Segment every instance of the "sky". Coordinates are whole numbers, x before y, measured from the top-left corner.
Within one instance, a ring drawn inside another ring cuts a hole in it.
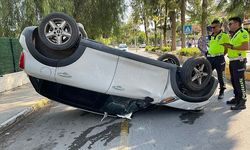
[[[130,15],[131,15],[132,9],[130,5],[131,1],[132,0],[125,0],[125,4],[128,6],[126,10],[125,9],[124,22],[127,22]]]

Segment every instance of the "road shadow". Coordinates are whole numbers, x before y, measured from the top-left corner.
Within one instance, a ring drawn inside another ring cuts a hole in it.
[[[225,150],[232,149],[236,146],[239,141],[232,136],[234,132],[241,132],[237,126],[240,125],[240,122],[247,121],[237,119],[240,118],[245,118],[242,116],[247,116],[247,112],[233,111],[230,110],[230,106],[226,105],[226,101],[232,94],[232,89],[225,92],[226,96],[224,100],[217,100],[217,94],[212,98],[215,100],[202,111],[187,111],[168,107],[158,106],[153,106],[145,110],[136,113],[131,121],[132,123],[132,130],[138,128],[147,129],[151,130],[148,135],[143,135],[143,137],[149,137],[135,143],[131,142],[131,147],[137,149],[153,149],[166,149],[167,147],[171,149],[194,149],[192,150],[200,149],[211,150],[209,149]],[[151,141],[154,140],[154,142],[149,144],[144,145],[138,144],[147,141]],[[247,128],[241,130],[243,131],[247,129]],[[133,134],[133,131],[129,132]],[[130,135],[133,136],[138,136],[136,135]],[[139,120],[143,122],[142,124]],[[237,120],[237,123],[234,122]]]
[[[172,149],[189,149],[193,150],[200,149],[212,149],[225,150],[232,149],[236,146],[238,141],[232,137],[235,127],[237,132],[237,126],[232,128],[234,121],[241,122],[238,117],[242,118],[247,114],[229,110],[230,107],[225,104],[226,99],[232,95],[232,89],[225,92],[227,96],[224,100],[220,101],[216,99],[217,95],[213,96],[215,100],[202,111],[188,111],[162,106],[153,105],[143,110],[134,113],[131,120],[128,120],[124,130],[124,119],[112,117],[108,117],[103,120],[103,115],[99,115],[91,113],[75,108],[61,104],[56,103],[44,112],[39,112],[32,116],[27,120],[22,121],[16,128],[16,132],[9,136],[9,140],[4,140],[8,150],[8,145],[13,143],[8,141],[16,141],[11,147],[18,148],[23,144],[22,141],[32,149],[46,148],[57,149],[98,149],[101,144],[102,149],[110,149],[118,147],[120,144],[120,140],[122,137],[122,132],[126,132],[127,147],[130,149],[141,149],[148,150],[155,149],[159,150]],[[39,141],[41,137],[48,138],[42,143],[33,147],[32,143]]]

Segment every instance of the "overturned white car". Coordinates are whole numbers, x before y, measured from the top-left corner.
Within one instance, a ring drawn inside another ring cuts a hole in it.
[[[211,75],[211,67],[208,61],[203,58],[192,58],[186,61],[182,67],[178,66],[179,62],[173,55],[166,54],[159,58],[159,60],[155,60],[127,52],[117,50],[87,38],[87,35],[82,25],[76,23],[74,19],[62,13],[52,13],[43,19],[39,27],[33,26],[25,28],[20,37],[20,42],[23,48],[23,51],[20,58],[20,66],[28,75],[32,84],[37,92],[50,99],[66,104],[86,110],[101,113],[106,113],[114,115],[124,115],[144,108],[152,104],[164,105],[189,110],[199,110],[209,103],[209,99],[213,94],[217,86],[217,80]]]

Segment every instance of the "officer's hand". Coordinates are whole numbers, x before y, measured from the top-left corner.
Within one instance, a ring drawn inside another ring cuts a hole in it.
[[[228,50],[226,47],[224,51],[224,56],[227,54]]]
[[[234,46],[232,44],[226,43],[222,43],[224,44],[219,44],[225,47],[226,48],[232,48]]]

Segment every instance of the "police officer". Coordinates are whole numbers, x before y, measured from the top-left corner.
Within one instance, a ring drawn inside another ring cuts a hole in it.
[[[236,96],[229,101],[227,101],[227,104],[232,104],[236,105],[231,107],[232,110],[241,110],[246,108],[245,101],[246,103],[246,90],[244,73],[246,68],[246,52],[248,49],[249,35],[247,31],[241,27],[242,23],[242,21],[240,17],[233,17],[229,19],[229,28],[233,33],[233,34],[231,38],[230,43],[224,44],[224,48],[228,48],[228,57],[230,62],[229,65],[230,73],[231,77],[231,81],[234,89],[234,95]]]
[[[211,23],[212,35],[207,39],[209,39],[208,44],[207,58],[211,65],[212,66],[212,70],[216,69],[217,74],[219,82],[220,88],[218,99],[223,99],[224,95],[224,90],[226,89],[224,81],[225,62],[224,54],[226,53],[225,49],[226,49],[222,44],[231,42],[230,41],[230,38],[228,34],[222,31],[221,27],[222,25],[219,20],[215,20]]]

